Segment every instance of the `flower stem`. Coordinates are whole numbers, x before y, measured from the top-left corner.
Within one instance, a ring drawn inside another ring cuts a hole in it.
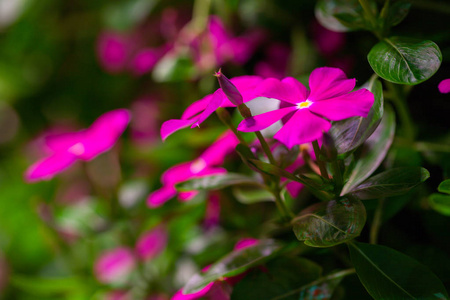
[[[248,144],[242,136],[237,130],[235,126],[233,125],[231,121],[231,117],[228,111],[224,108],[218,108],[216,111],[216,113],[221,121],[232,131],[239,140],[241,144],[242,144],[248,147]]]
[[[255,134],[257,137],[261,145],[264,152],[268,158],[270,163],[274,165],[276,165],[276,161],[275,160],[270,149],[270,148],[262,135],[260,131],[256,131]]]
[[[366,0],[358,0],[362,8],[363,8],[364,14],[366,18],[370,23],[372,26],[372,32],[377,36],[375,37],[379,38],[380,40],[384,38],[383,37],[381,33],[380,35],[379,28],[377,21],[377,17],[371,9],[369,2]]]
[[[375,211],[374,217],[370,231],[370,243],[373,244],[377,244],[379,230],[381,226],[382,219],[382,215],[385,199],[386,198],[383,198],[379,200],[379,201]]]
[[[331,166],[333,173],[333,178],[335,182],[335,190],[336,194],[340,194],[341,190],[343,186],[343,179],[341,170],[338,160],[333,160],[331,164]]]
[[[329,179],[329,177],[324,161],[323,162],[320,158],[320,148],[317,140],[316,140],[312,142],[312,143],[315,155],[316,155],[316,161],[318,165],[320,170],[321,176],[327,179]]]
[[[210,5],[211,4],[211,0],[196,0],[194,3],[193,14],[191,23],[193,28],[198,32],[200,32],[206,28],[207,21],[208,21]]]
[[[414,141],[415,137],[414,123],[411,118],[409,110],[406,103],[404,95],[402,90],[400,90],[402,87],[387,81],[385,81],[388,88],[391,94],[390,100],[394,105],[397,111],[399,117],[401,121],[402,127],[405,137],[409,141]]]

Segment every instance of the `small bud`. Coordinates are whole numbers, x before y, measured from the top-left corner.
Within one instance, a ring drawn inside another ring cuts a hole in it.
[[[327,161],[332,161],[336,160],[337,156],[337,152],[335,144],[333,139],[329,133],[325,132],[323,134],[323,143],[321,149],[321,154],[325,157]]]
[[[243,104],[243,97],[233,83],[219,70],[215,75],[217,77],[219,84],[227,98],[231,101],[230,102],[237,106]]]

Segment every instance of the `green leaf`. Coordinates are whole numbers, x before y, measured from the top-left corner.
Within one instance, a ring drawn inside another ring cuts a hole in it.
[[[444,193],[450,194],[450,179],[446,180],[440,183],[438,187],[438,191]]]
[[[204,190],[215,190],[223,188],[228,186],[240,184],[257,185],[258,183],[254,178],[236,173],[224,173],[226,174],[221,174],[202,177],[188,180],[176,185],[177,190],[181,191]]]
[[[375,101],[366,118],[360,117],[354,117],[340,121],[334,122],[329,132],[333,138],[339,154],[342,154],[350,151],[358,147],[365,142],[376,129],[380,122],[383,115],[384,109],[383,89],[380,81],[374,77],[361,87],[366,88],[374,94]]]
[[[297,300],[299,293],[298,288],[318,279],[322,271],[320,266],[312,261],[304,258],[294,258],[280,257],[268,262],[265,266],[265,271],[257,270],[249,273],[240,281],[234,286],[231,298],[235,300],[268,300],[272,299]]]
[[[361,199],[374,199],[395,196],[404,194],[429,178],[430,174],[426,169],[419,167],[403,167],[387,170],[368,179],[358,186],[351,190],[351,193]]]
[[[284,177],[294,181],[299,181],[299,178],[298,178],[289,172],[282,169],[277,166],[255,159],[249,159],[250,162],[260,170],[266,173],[280,177]]]
[[[398,1],[391,4],[386,18],[384,21],[385,26],[389,28],[398,24],[408,15],[410,7],[411,7],[411,3],[410,3],[406,1]]]
[[[275,199],[272,193],[271,194],[268,190],[261,188],[256,188],[236,186],[234,187],[233,188],[233,194],[239,202],[243,203],[244,204],[251,204],[261,202],[270,202],[275,201]]]
[[[323,202],[312,205],[301,212],[298,217],[294,218],[291,222],[293,225],[294,232],[298,240],[303,241],[307,245],[315,247],[330,247],[350,240],[358,236],[365,224],[366,218],[366,213],[365,208],[361,201],[355,197],[349,198],[342,198],[338,200],[332,200],[328,202]]]
[[[418,84],[430,78],[439,68],[442,61],[442,55],[440,49],[434,42],[427,40],[423,40],[401,37],[386,38],[375,45],[368,54],[368,60],[372,68],[378,75],[384,79],[395,83],[413,85]]]
[[[78,291],[82,290],[85,285],[80,278],[72,277],[54,277],[50,278],[34,277],[29,277],[15,274],[10,279],[10,284],[33,295],[58,295],[74,293]]]
[[[358,0],[319,0],[316,5],[315,12],[316,17],[320,24],[330,30],[339,32],[343,32],[362,29],[368,29],[372,26],[364,19],[363,10]],[[376,14],[376,3],[370,0],[370,5],[373,13]]]
[[[300,295],[298,300],[327,300],[331,299],[336,288],[340,283],[345,276],[355,273],[354,269],[346,270],[333,273],[324,277],[320,278],[312,283],[305,286],[300,289]]]
[[[194,293],[199,291],[211,282],[218,279],[237,275],[242,273],[250,268],[260,264],[274,255],[281,249],[281,245],[273,240],[268,239],[264,240],[259,240],[259,242],[253,246],[239,250],[235,250],[212,265],[206,273],[198,274],[194,275],[185,286],[183,289],[183,293],[188,294]]]
[[[436,211],[444,215],[449,216],[450,216],[450,195],[445,195],[436,193],[432,193],[428,199],[428,202],[431,207],[432,208]]]
[[[191,59],[185,54],[180,54],[174,55],[173,53],[169,53],[162,58],[156,65],[153,71],[152,75],[153,79],[157,82],[169,82],[184,81],[190,78],[195,74],[196,70],[194,65]]]
[[[399,252],[384,246],[367,244],[363,243],[352,242],[348,244],[350,252],[350,256],[356,270],[357,274],[365,288],[374,299],[448,299],[448,295],[443,285],[440,281],[429,269],[413,259]]]
[[[395,130],[395,117],[393,111],[387,106],[381,122],[375,131],[366,141],[362,146],[361,152],[357,156],[355,153],[355,158],[356,162],[341,192],[341,196],[345,195],[357,186],[372,174],[376,170],[383,160],[387,153],[393,141]]]

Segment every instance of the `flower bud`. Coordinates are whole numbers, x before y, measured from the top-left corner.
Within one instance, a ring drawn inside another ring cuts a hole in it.
[[[233,83],[219,70],[215,75],[217,77],[219,84],[227,98],[231,101],[230,102],[237,106],[243,104],[243,98],[241,94]]]

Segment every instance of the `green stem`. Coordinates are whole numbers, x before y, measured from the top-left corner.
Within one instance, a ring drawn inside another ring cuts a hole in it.
[[[316,156],[316,160],[317,164],[318,165],[320,170],[321,176],[328,180],[329,178],[329,177],[324,161],[323,162],[320,158],[320,148],[317,140],[316,140],[312,142],[313,148]]]
[[[242,136],[237,130],[235,126],[233,125],[231,121],[231,117],[228,111],[224,108],[218,108],[216,111],[216,113],[221,121],[232,131],[239,140],[241,144],[242,144],[248,147],[248,144]]]
[[[362,8],[363,8],[364,14],[367,20],[371,23],[373,33],[381,40],[383,37],[381,33],[380,35],[379,28],[377,21],[377,16],[373,12],[371,9],[369,2],[366,0],[358,0]]]
[[[261,145],[264,152],[268,158],[270,163],[274,165],[276,165],[276,161],[275,160],[270,149],[270,148],[262,135],[260,131],[256,131],[255,134],[257,137]]]
[[[194,4],[192,20],[191,23],[194,29],[198,32],[200,32],[206,28],[207,21],[208,21],[210,5],[211,4],[211,0],[196,0]]]
[[[343,179],[341,170],[338,160],[333,160],[331,164],[331,167],[333,171],[333,178],[335,182],[335,192],[338,196],[339,195],[343,186]]]
[[[386,198],[383,198],[379,200],[377,207],[375,211],[374,217],[370,231],[370,243],[373,244],[377,244],[378,238],[378,234],[381,226],[382,220],[382,215],[385,199]]]
[[[387,81],[385,81],[388,88],[391,94],[390,100],[394,105],[396,109],[401,122],[403,131],[406,139],[409,141],[414,141],[415,137],[414,123],[413,122],[402,91],[400,90],[401,86],[399,86]]]

